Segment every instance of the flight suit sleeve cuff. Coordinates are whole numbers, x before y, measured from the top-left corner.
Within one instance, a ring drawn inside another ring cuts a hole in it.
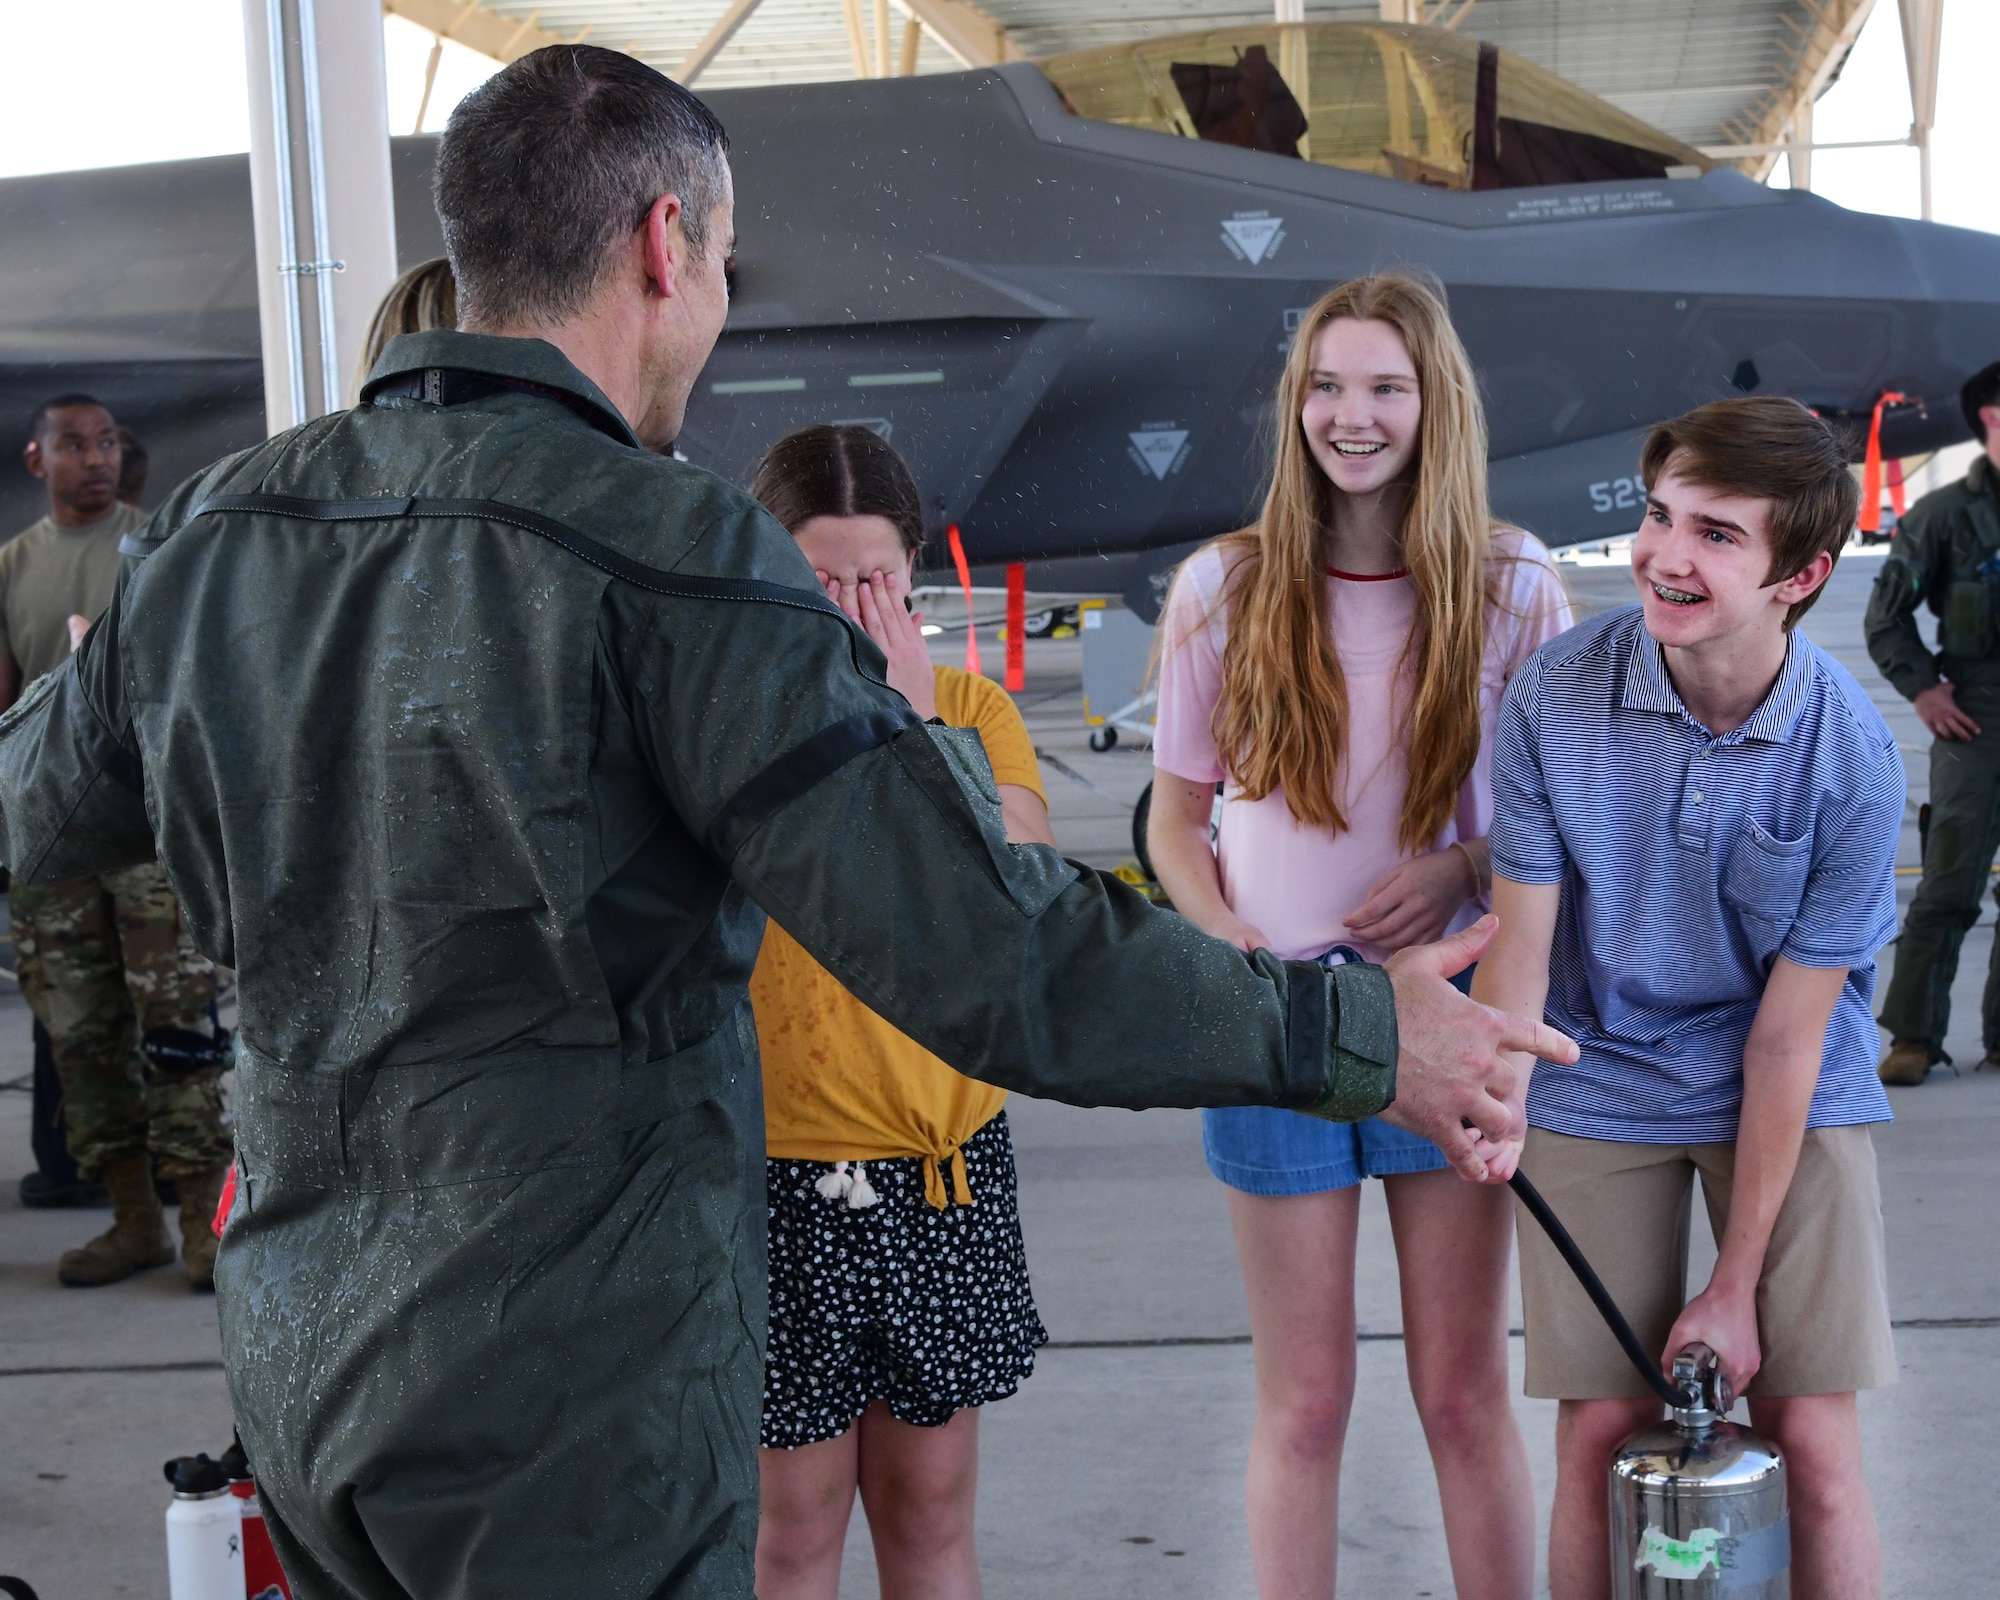
[[[1292,1108],[1327,1121],[1356,1122],[1381,1111],[1395,1099],[1398,1038],[1392,985],[1383,967],[1353,963],[1327,970],[1314,963],[1288,962],[1290,1079],[1301,1095]]]

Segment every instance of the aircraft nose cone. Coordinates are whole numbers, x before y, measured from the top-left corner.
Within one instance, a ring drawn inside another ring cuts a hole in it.
[[[1884,415],[1883,446],[1885,453],[1913,453],[1967,436],[1957,392],[1967,376],[2000,358],[2000,236],[1969,229],[1897,220],[1895,227],[1914,283],[1910,301],[1897,310],[1907,321],[1904,342],[1911,371],[1885,382],[1883,388],[1900,389],[1923,404]]]
[[[1893,224],[1911,267],[1926,290],[1939,299],[1980,304],[1989,309],[2000,308],[2000,235],[1948,225],[1915,223],[1895,218]]]

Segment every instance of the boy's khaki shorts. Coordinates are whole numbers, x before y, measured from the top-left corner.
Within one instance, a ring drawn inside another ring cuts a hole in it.
[[[1774,1228],[1756,1298],[1763,1365],[1746,1391],[1754,1397],[1841,1393],[1889,1385],[1898,1376],[1887,1302],[1884,1238],[1874,1150],[1867,1126],[1812,1129],[1805,1134],[1795,1175]],[[1719,1240],[1727,1217],[1735,1152],[1734,1144],[1654,1145],[1581,1138],[1530,1128],[1520,1166],[1573,1236],[1649,1351],[1661,1352],[1685,1301],[1693,1177],[1698,1171],[1711,1224]],[[1520,1209],[1518,1219],[1526,1340],[1526,1394],[1565,1399],[1642,1397],[1648,1392],[1566,1264],[1534,1220]]]

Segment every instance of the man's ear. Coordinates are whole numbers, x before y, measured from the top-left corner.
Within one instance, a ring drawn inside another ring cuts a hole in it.
[[[1990,441],[1996,434],[2000,434],[2000,404],[1979,407],[1978,414],[1986,429],[1986,437]]]
[[[23,458],[27,471],[37,479],[44,479],[46,475],[46,466],[40,441],[36,438],[30,440],[24,448]]]
[[[640,227],[640,247],[649,290],[663,300],[673,298],[678,292],[680,275],[685,271],[689,253],[682,221],[683,208],[677,195],[667,194],[654,201]]]
[[[1822,550],[1799,572],[1775,586],[1774,601],[1788,607],[1813,594],[1826,582],[1834,568],[1835,559],[1832,553]]]

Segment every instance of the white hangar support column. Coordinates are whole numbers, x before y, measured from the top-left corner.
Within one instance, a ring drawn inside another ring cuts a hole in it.
[[[243,0],[251,121],[251,166],[267,423],[272,434],[353,403],[357,364],[370,317],[397,273],[380,0]]]

